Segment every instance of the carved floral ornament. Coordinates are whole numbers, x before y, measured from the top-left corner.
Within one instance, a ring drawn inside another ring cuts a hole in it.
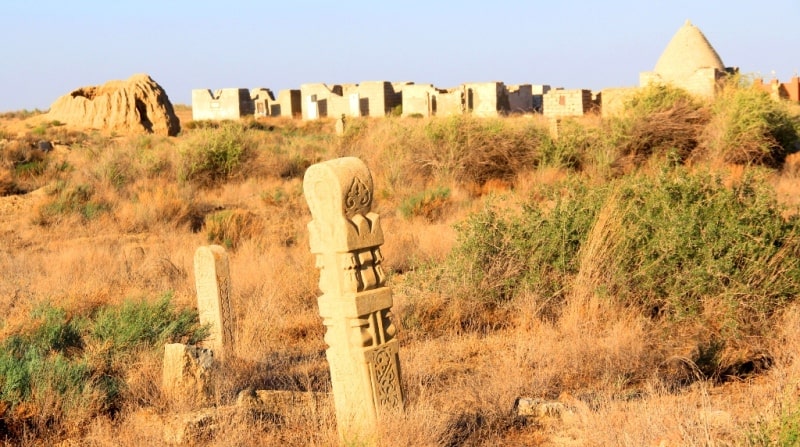
[[[327,220],[336,217],[344,217],[349,219],[356,215],[366,215],[371,211],[373,183],[370,171],[362,161],[355,157],[346,157],[311,166],[307,171],[304,178],[304,191],[314,220]]]

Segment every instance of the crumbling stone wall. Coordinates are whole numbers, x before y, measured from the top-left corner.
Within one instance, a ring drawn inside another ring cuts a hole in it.
[[[393,108],[401,104],[401,94],[396,92],[392,83],[385,81],[369,81],[358,84],[357,91],[360,98],[366,99],[366,111],[362,111],[362,116],[382,117],[391,113]]]
[[[508,94],[505,85],[501,82],[488,82],[486,83],[467,83],[463,84],[465,103],[465,110],[475,116],[484,117],[493,117],[509,112],[509,103]]]
[[[773,79],[767,84],[765,84],[762,78],[755,79],[753,85],[758,88],[770,94],[775,99],[784,99],[795,102],[800,102],[800,78],[797,76],[793,76],[789,82],[782,83],[777,79]]]
[[[438,91],[435,97],[436,104],[435,108],[437,116],[448,116],[452,115],[463,114],[465,110],[465,97],[463,87],[456,87],[458,88],[447,89]]]
[[[539,113],[543,113],[543,100],[544,94],[551,90],[551,85],[532,85],[533,104],[533,108],[535,112]]]
[[[333,117],[348,116],[355,117],[360,116],[383,117],[390,113],[392,109],[402,103],[402,95],[395,91],[393,84],[387,81],[366,81],[359,84],[350,84],[336,85],[330,88],[323,84],[302,84],[301,91],[303,110],[303,119],[312,119],[329,116]]]
[[[309,83],[307,84],[302,84],[300,89],[302,101],[302,119],[307,120],[330,116],[338,116],[342,113],[339,104],[335,104],[335,107],[330,107],[332,102],[330,98],[335,97],[341,98],[343,94],[343,90],[341,85],[334,85],[330,87],[323,83]]]
[[[624,87],[622,88],[606,88],[601,91],[601,113],[603,117],[608,117],[616,115],[623,111],[625,104],[640,88],[634,87]]]
[[[533,89],[531,84],[523,84],[521,85],[511,85],[507,86],[509,106],[509,113],[529,113],[533,112]]]
[[[249,90],[245,88],[224,88],[212,92],[210,89],[196,89],[192,90],[192,116],[193,120],[237,120],[244,116],[254,115],[255,110],[255,106]]]
[[[592,92],[587,89],[572,89],[570,90],[559,89],[555,90],[551,90],[543,95],[543,114],[548,117],[582,116],[594,107],[592,99]]]
[[[275,100],[274,96],[271,90],[266,88],[256,88],[251,91],[251,98],[254,103],[254,114],[261,117],[270,116],[271,112],[271,107]]]
[[[438,90],[431,84],[414,85],[407,85],[403,87],[402,96],[402,104],[403,116],[421,115],[426,117],[436,115],[436,97]]]
[[[300,117],[302,113],[301,106],[301,93],[299,89],[284,89],[286,90],[279,90],[277,100],[271,105],[270,116],[293,117]]]

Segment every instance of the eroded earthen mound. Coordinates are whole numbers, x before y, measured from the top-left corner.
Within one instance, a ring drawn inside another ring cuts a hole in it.
[[[137,74],[124,81],[110,81],[100,86],[81,87],[57,99],[51,106],[48,115],[49,119],[56,120],[74,126],[90,128],[153,133],[174,136],[180,131],[180,122],[174,112],[173,107],[164,89],[146,74]]]

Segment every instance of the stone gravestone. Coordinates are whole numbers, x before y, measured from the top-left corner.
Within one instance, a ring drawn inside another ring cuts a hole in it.
[[[391,308],[393,303],[391,292],[385,283],[380,247],[383,243],[383,235],[378,215],[372,211],[373,185],[370,171],[359,158],[347,157],[313,165],[305,173],[303,188],[313,219],[309,224],[311,252],[315,255],[320,274],[319,286],[323,294],[318,300],[320,314],[326,327],[325,341],[329,346],[326,353],[330,368],[339,435],[343,443],[369,443],[373,440],[378,416],[383,409],[401,409],[403,405],[396,328],[392,321]]]
[[[346,121],[344,113],[343,115],[342,113],[341,117],[336,120],[335,129],[337,135],[340,136],[344,135],[346,128]]]
[[[204,405],[211,401],[212,392],[212,383],[213,353],[208,349],[177,343],[165,344],[165,349],[162,376],[162,390],[171,401],[179,404]]]
[[[233,354],[234,342],[234,315],[231,308],[230,291],[230,275],[228,258],[225,249],[220,245],[200,246],[196,251],[194,257],[194,265],[200,325],[210,325],[209,338],[202,344],[211,349],[215,358],[223,360]]]

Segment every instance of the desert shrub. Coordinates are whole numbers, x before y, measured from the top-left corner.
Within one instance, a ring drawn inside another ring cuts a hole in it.
[[[299,128],[296,123],[289,121],[284,125],[275,126],[273,131],[267,132],[258,132],[252,131],[252,141],[256,150],[254,159],[251,163],[251,172],[260,176],[276,178],[285,180],[302,177],[307,167],[323,158],[323,154],[327,153],[332,144],[331,136],[326,133],[314,133],[304,126]]]
[[[611,239],[602,257],[591,262],[615,270],[616,295],[652,313],[679,320],[686,317],[699,317],[704,306],[722,299],[730,313],[714,323],[735,332],[757,319],[771,314],[800,290],[800,263],[794,254],[800,249],[797,238],[798,223],[796,219],[785,220],[772,192],[763,178],[749,172],[739,183],[727,188],[719,177],[706,173],[692,174],[683,169],[661,171],[657,176],[637,176],[625,181],[605,207],[610,207],[615,216],[606,223],[605,237]]]
[[[635,308],[661,326],[664,331],[695,345],[692,359],[704,377],[721,378],[757,368],[767,349],[761,340],[770,332],[772,316],[797,295],[800,276],[798,222],[796,218],[785,219],[763,175],[750,172],[739,182],[729,187],[717,176],[705,172],[693,173],[683,168],[664,169],[656,175],[637,175],[620,180],[599,211],[591,231],[581,247],[580,268],[571,285],[578,295],[597,295],[617,300],[625,306]]]
[[[101,308],[93,316],[90,331],[92,337],[104,343],[108,343],[111,350],[122,352],[132,352],[143,347],[159,349],[165,343],[178,341],[193,345],[202,340],[207,334],[206,329],[198,327],[197,316],[191,309],[176,310],[172,302],[172,295],[168,292],[154,301],[128,299],[118,306]]]
[[[800,407],[797,403],[779,405],[779,414],[766,418],[762,418],[745,433],[746,445],[756,447],[761,446],[765,447],[778,446],[795,446],[800,444]]]
[[[78,216],[85,222],[96,218],[102,213],[111,209],[111,205],[102,199],[95,197],[95,190],[92,185],[85,183],[72,185],[64,181],[58,181],[48,192],[50,198],[40,205],[34,221],[41,225],[47,225],[61,218],[71,216]]]
[[[585,156],[594,142],[596,138],[589,128],[574,120],[568,119],[562,121],[559,125],[558,137],[543,136],[541,145],[537,154],[536,160],[538,167],[548,167],[574,169],[578,169],[582,166]]]
[[[608,120],[604,128],[605,144],[615,148],[618,155],[614,163],[620,168],[624,170],[641,165],[652,156],[666,158],[677,163],[681,163],[688,159],[698,145],[702,131],[708,120],[707,110],[702,104],[693,99],[689,93],[681,89],[659,85],[650,85],[634,95],[626,102],[624,111],[621,115]]]
[[[44,111],[36,108],[32,110],[24,109],[16,111],[11,111],[0,113],[0,119],[25,119],[48,112],[46,110]]]
[[[180,150],[181,163],[180,174],[180,179],[202,186],[213,186],[241,175],[246,171],[248,161],[252,159],[255,154],[255,149],[251,137],[243,126],[238,123],[223,124],[217,129],[202,129],[192,133],[183,144]]]
[[[640,314],[672,332],[689,325],[702,330],[682,332],[697,345],[694,359],[706,375],[718,377],[729,373],[748,357],[766,349],[757,342],[771,329],[770,318],[800,292],[800,219],[785,219],[762,173],[749,173],[735,185],[726,187],[721,178],[704,172],[694,173],[682,167],[664,168],[655,175],[635,175],[621,178],[606,187],[590,186],[574,179],[572,185],[555,185],[547,196],[541,193],[520,212],[510,213],[491,206],[467,218],[458,228],[458,243],[442,266],[424,266],[408,278],[428,287],[419,298],[411,298],[408,320],[414,326],[427,319],[442,319],[450,327],[491,326],[492,313],[524,294],[538,297],[540,317],[558,318],[560,306],[569,299],[588,296],[617,300],[624,308],[639,309]]]
[[[407,219],[415,216],[419,216],[423,217],[429,221],[434,221],[441,217],[450,199],[450,192],[449,188],[443,187],[436,187],[438,188],[429,189],[413,195],[407,198],[401,202],[399,209],[402,215]]]
[[[536,202],[524,207],[521,213],[510,213],[498,203],[490,201],[484,209],[471,215],[457,226],[458,236],[457,244],[447,256],[444,263],[425,265],[407,275],[405,281],[424,285],[426,293],[411,295],[406,325],[421,326],[427,331],[473,329],[503,324],[497,316],[522,293],[533,293],[540,298],[539,312],[541,317],[552,318],[557,314],[566,296],[569,281],[579,268],[578,253],[605,193],[604,188],[591,188],[568,179],[569,184],[556,184],[542,190],[543,198],[554,205],[547,208],[540,207]]]
[[[241,210],[225,210],[209,214],[205,217],[205,230],[208,243],[219,244],[231,249],[237,248],[242,242],[253,238],[261,234],[263,230],[263,222],[259,217],[252,213]]]
[[[14,140],[0,146],[0,168],[6,172],[0,191],[4,195],[23,193],[38,186],[42,183],[41,179],[48,169],[48,161],[43,151],[34,148],[32,144],[24,140]]]
[[[28,325],[14,330],[0,343],[0,402],[5,410],[3,418],[11,436],[20,436],[26,428],[42,432],[61,430],[63,422],[81,423],[96,415],[117,411],[120,407],[125,385],[124,377],[130,355],[143,349],[160,349],[164,342],[181,341],[198,341],[207,335],[207,331],[198,325],[196,312],[190,309],[178,310],[171,303],[171,294],[166,294],[154,301],[127,301],[120,306],[103,307],[84,315],[71,315],[65,309],[45,303],[32,311]]]
[[[712,109],[712,118],[705,135],[705,156],[728,163],[776,166],[783,162],[787,154],[797,150],[800,117],[791,114],[786,104],[772,99],[769,94],[753,87],[743,86],[731,81],[723,90],[714,103]]]
[[[444,119],[435,119],[426,123],[424,129],[426,142],[422,152],[417,157],[421,173],[429,178],[434,177],[443,180],[449,178],[466,185],[481,185],[491,179],[513,181],[518,173],[533,166],[537,149],[547,132],[532,124],[515,127],[500,119],[484,119],[461,115],[455,115]]]

